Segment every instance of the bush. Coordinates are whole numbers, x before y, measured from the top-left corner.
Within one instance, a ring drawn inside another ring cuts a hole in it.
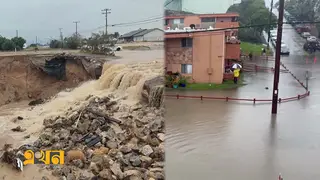
[[[14,42],[12,40],[8,39],[7,39],[3,42],[2,46],[2,50],[7,51],[14,51],[16,46]]]

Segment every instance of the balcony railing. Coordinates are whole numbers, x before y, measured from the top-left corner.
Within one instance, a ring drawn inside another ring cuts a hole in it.
[[[235,28],[239,27],[239,22],[216,22],[216,23],[215,27],[218,28],[233,28],[231,27]]]
[[[228,44],[239,44],[242,42],[235,36],[226,36],[225,42]]]
[[[201,29],[207,29],[211,26],[213,28],[215,28],[215,23],[211,22],[207,22],[207,23],[204,22],[200,24],[199,27]],[[197,29],[197,26],[196,27]]]
[[[225,59],[227,59],[240,60],[240,43],[232,44],[228,44],[230,43],[226,44],[225,57]]]
[[[179,23],[181,24],[173,24],[165,25],[165,30],[169,29],[167,28],[174,29],[178,28],[179,29],[183,29],[185,27],[183,23]]]
[[[207,29],[211,26],[213,28],[230,28],[235,27],[233,28],[239,27],[239,22],[203,22],[198,24],[193,24],[195,25],[195,29]],[[175,28],[183,29],[185,27],[190,27],[191,24],[188,24],[180,23],[178,24],[171,24],[165,25],[165,29],[167,30],[169,26],[170,28],[171,29],[177,29]],[[235,31],[237,31],[236,29]]]

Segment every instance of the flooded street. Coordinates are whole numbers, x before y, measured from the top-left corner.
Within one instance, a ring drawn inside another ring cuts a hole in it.
[[[287,60],[287,67],[300,77],[304,76],[304,70],[312,68],[313,76],[309,83],[311,96],[301,100],[280,104],[277,116],[271,117],[271,104],[258,104],[246,103],[215,101],[186,100],[166,99],[166,108],[167,112],[166,119],[167,134],[166,149],[166,175],[169,180],[198,179],[209,180],[213,178],[218,179],[237,179],[241,180],[254,179],[268,180],[277,178],[278,173],[282,173],[283,177],[290,180],[311,179],[319,177],[320,173],[317,168],[320,164],[320,157],[319,153],[320,147],[320,125],[319,116],[320,86],[316,83],[320,76],[319,65],[313,66],[298,64],[299,60],[291,60],[293,56]],[[225,97],[231,94],[235,97],[250,97],[249,94],[254,94],[251,96],[271,97],[272,74],[263,73],[256,76],[249,76],[251,83],[240,89],[225,93]],[[287,74],[281,74],[280,81],[280,98],[285,95],[292,96],[298,91],[303,92],[304,90],[298,86],[294,79]],[[209,95],[211,92],[193,92],[193,94]],[[269,84],[269,91],[263,88]],[[223,91],[218,93],[222,95]]]
[[[166,174],[168,180],[190,180],[197,179],[208,180],[217,179],[230,180],[234,179],[241,180],[255,179],[264,180],[277,179],[280,172],[285,180],[309,180],[318,179],[320,175],[318,168],[320,164],[320,128],[319,113],[320,103],[320,86],[318,82],[320,78],[320,62],[315,62],[312,55],[307,59],[302,50],[300,36],[288,28],[284,30],[284,42],[290,46],[291,54],[287,57],[282,57],[282,62],[304,83],[306,70],[312,72],[312,77],[309,81],[310,96],[302,100],[283,103],[278,106],[278,113],[275,117],[271,115],[271,103],[254,105],[250,102],[230,102],[206,100],[202,101],[198,99],[193,100],[187,99],[166,99]],[[247,85],[236,90],[214,92],[206,91],[179,92],[179,94],[216,96],[248,98],[255,98],[272,99],[273,73],[245,73],[245,80]],[[288,73],[280,73],[279,98],[294,96],[306,92]],[[262,64],[270,67],[274,67],[274,60]],[[316,59],[320,60],[320,55],[316,55]],[[172,94],[177,92],[166,92]],[[264,87],[269,87],[268,91]]]

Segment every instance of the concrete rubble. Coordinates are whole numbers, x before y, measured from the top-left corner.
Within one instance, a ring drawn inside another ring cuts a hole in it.
[[[165,179],[164,174],[164,156],[165,152],[164,147],[164,112],[163,108],[157,108],[139,104],[132,107],[121,105],[117,102],[112,100],[114,98],[110,95],[109,97],[100,98],[96,97],[88,97],[88,104],[78,109],[69,109],[65,115],[43,120],[44,129],[37,140],[32,145],[24,145],[17,149],[10,148],[10,145],[6,145],[3,150],[2,160],[15,166],[17,166],[14,159],[18,157],[23,158],[21,155],[25,150],[30,149],[36,152],[40,150],[65,150],[65,152],[72,150],[80,150],[85,156],[85,160],[75,159],[69,162],[65,161],[66,165],[54,165],[44,166],[52,171],[52,174],[61,178],[61,179],[74,180],[78,179],[82,180],[97,179],[116,180],[121,179],[136,180],[149,179]],[[114,118],[116,112],[121,112],[121,117]],[[48,179],[46,176],[42,179]]]

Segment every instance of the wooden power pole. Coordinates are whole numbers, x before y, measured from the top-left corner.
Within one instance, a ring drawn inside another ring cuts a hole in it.
[[[278,22],[277,33],[276,50],[275,63],[274,80],[273,89],[272,108],[272,114],[277,114],[278,98],[279,91],[278,87],[279,85],[280,67],[281,48],[282,36],[283,21],[284,7],[284,0],[279,0],[279,11]]]
[[[111,12],[111,9],[105,8],[107,9],[103,9],[102,12],[102,14],[106,15],[105,16],[105,35],[109,34],[108,33],[108,27],[107,29],[108,25],[108,14],[112,13]]]
[[[75,23],[76,27],[76,31],[75,34],[76,32],[76,37],[78,37],[78,23],[80,23],[80,21],[75,21],[72,23]]]

